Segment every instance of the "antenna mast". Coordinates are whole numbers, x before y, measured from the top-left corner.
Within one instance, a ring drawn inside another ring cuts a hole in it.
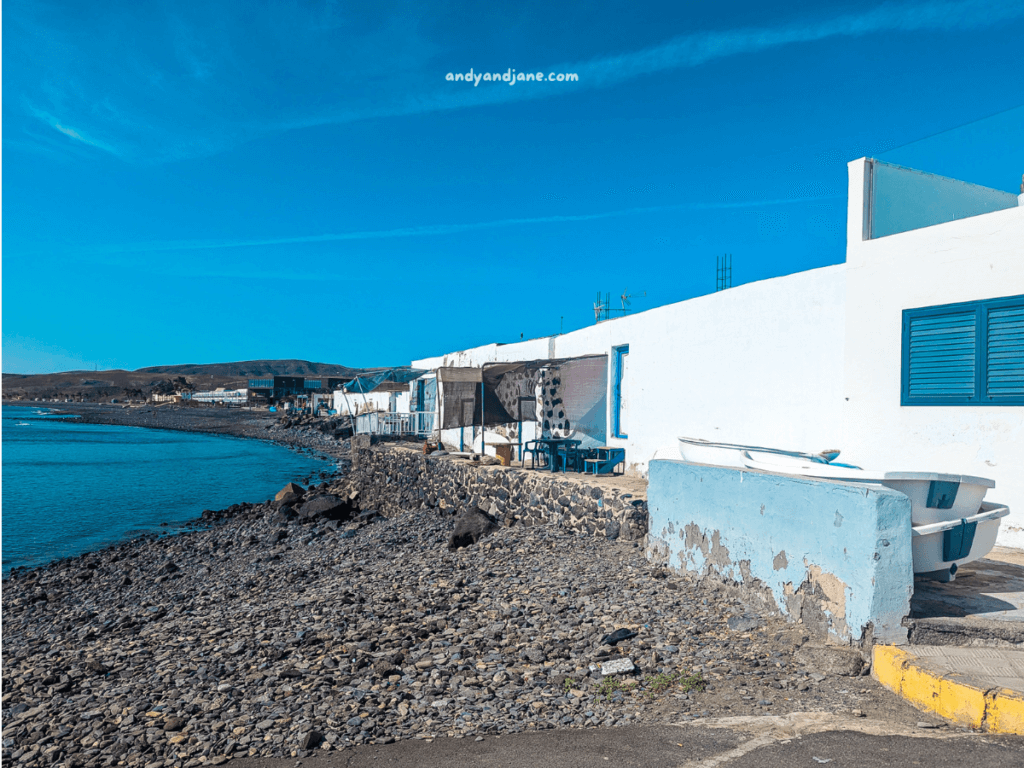
[[[724,290],[732,287],[732,254],[727,254],[720,257],[716,257],[716,292]]]
[[[630,300],[639,296],[646,297],[646,291],[636,294],[630,294],[626,288],[620,296],[621,308],[612,308],[610,292],[606,292],[603,297],[600,291],[598,291],[594,305],[595,319],[596,323],[612,319],[612,312],[619,313],[623,316],[632,312]]]

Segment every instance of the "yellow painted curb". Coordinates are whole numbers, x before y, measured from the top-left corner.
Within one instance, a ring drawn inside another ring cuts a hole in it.
[[[891,690],[919,709],[931,712],[975,729],[998,733],[1024,735],[1024,694],[1003,688],[989,690],[956,673],[941,673],[930,670],[916,656],[896,646],[875,645],[872,652],[872,675],[885,687]]]

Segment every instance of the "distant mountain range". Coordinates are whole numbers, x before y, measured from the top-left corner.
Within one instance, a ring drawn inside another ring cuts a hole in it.
[[[117,397],[144,398],[153,393],[170,393],[181,389],[206,390],[219,387],[238,388],[247,386],[248,379],[275,376],[295,376],[352,378],[368,370],[339,365],[301,360],[255,360],[225,363],[155,366],[128,371],[118,369],[105,371],[72,371],[48,374],[2,374],[3,399],[29,399],[33,398],[62,399],[67,398],[97,400]]]

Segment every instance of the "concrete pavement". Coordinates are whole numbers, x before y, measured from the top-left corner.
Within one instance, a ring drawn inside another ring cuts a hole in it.
[[[883,685],[916,707],[972,728],[997,733],[1024,735],[1024,651],[973,647],[965,648],[938,646],[875,646],[873,650],[872,675]],[[1004,687],[1003,682],[1014,687]]]
[[[987,557],[964,567],[951,584],[916,580],[908,646],[874,646],[872,674],[878,681],[916,707],[979,730],[1024,735],[1024,556],[1020,551],[997,548]]]
[[[1024,762],[1024,738],[987,736],[944,725],[926,728],[820,713],[793,713],[779,717],[738,717],[698,721],[693,724],[577,730],[555,730],[521,733],[498,737],[404,741],[388,745],[367,745],[319,754],[302,759],[239,759],[230,761],[231,768],[357,768],[364,766],[395,768],[427,768],[455,766],[497,768],[618,766],[644,768],[772,768],[783,766],[882,768],[923,765],[933,768],[961,768],[964,764],[1000,768],[1016,768]]]

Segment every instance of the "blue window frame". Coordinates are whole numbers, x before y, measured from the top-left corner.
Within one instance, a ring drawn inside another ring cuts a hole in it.
[[[624,345],[613,348],[614,365],[613,406],[613,435],[617,438],[626,438],[629,436],[624,433],[621,422],[622,404],[622,389],[625,358],[629,353],[629,345]]]
[[[902,337],[901,405],[1024,405],[1024,295],[997,299],[904,310]]]

